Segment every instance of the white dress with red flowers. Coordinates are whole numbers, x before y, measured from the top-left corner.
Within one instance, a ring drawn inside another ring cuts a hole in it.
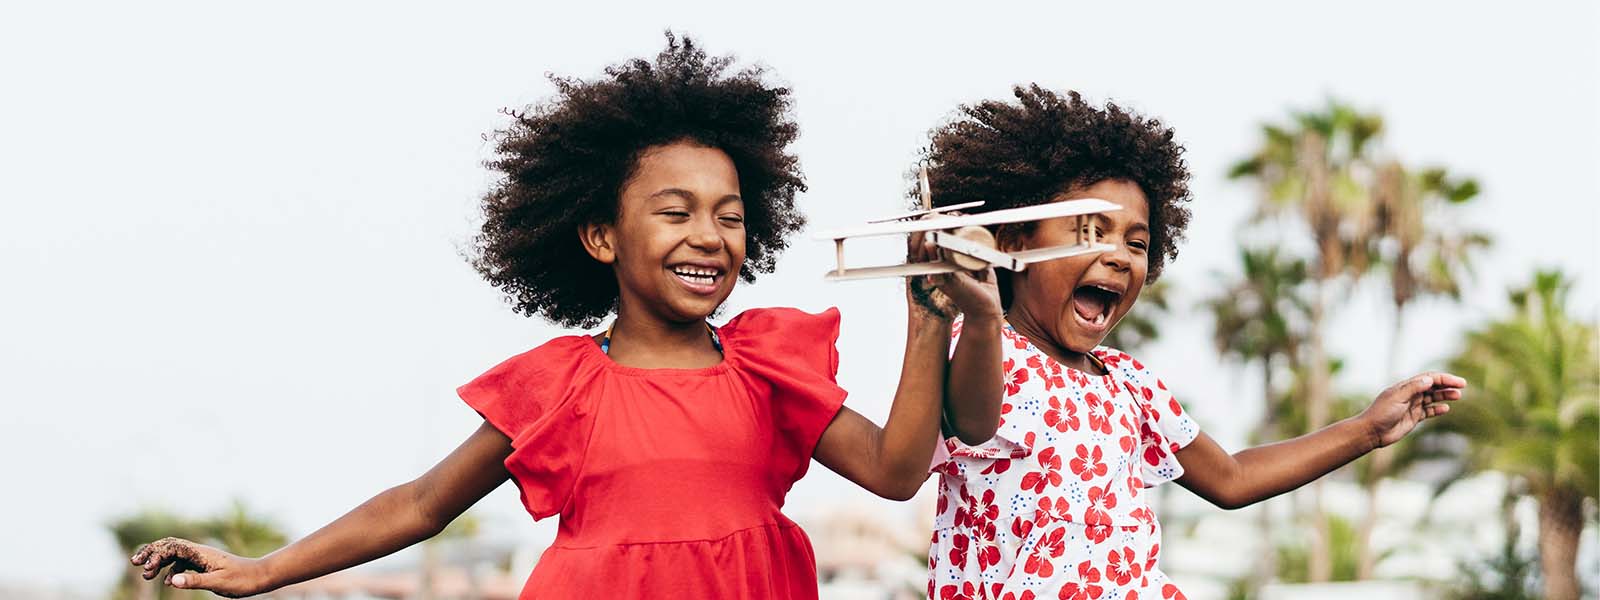
[[[1008,325],[1002,331],[1006,386],[1000,426],[994,438],[973,448],[952,437],[945,442],[950,458],[933,466],[941,481],[930,557],[930,598],[1007,600],[1044,599],[1164,600],[1184,597],[1159,568],[1160,527],[1142,489],[1178,478],[1183,469],[1172,454],[1196,438],[1199,429],[1163,384],[1138,361],[1117,350],[1099,346],[1090,353],[1107,367],[1103,377],[1060,366]]]

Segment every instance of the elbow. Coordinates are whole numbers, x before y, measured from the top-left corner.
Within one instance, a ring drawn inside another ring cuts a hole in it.
[[[951,427],[956,437],[964,444],[968,446],[977,446],[987,442],[994,437],[998,429],[999,423],[999,415],[997,410],[992,418],[974,419],[960,419],[952,420]]]
[[[1213,505],[1224,510],[1231,511],[1241,509],[1254,503],[1252,502],[1235,498],[1219,498],[1210,500]]]
[[[428,539],[442,532],[449,523],[450,519],[432,503],[425,486],[418,481],[412,481],[392,489],[395,499],[408,509],[401,514],[410,515],[409,531],[412,537],[418,540]]]
[[[918,473],[914,474],[907,472],[875,486],[871,490],[874,494],[886,499],[899,502],[907,501],[915,497],[920,490],[927,477],[926,471],[918,468]]]

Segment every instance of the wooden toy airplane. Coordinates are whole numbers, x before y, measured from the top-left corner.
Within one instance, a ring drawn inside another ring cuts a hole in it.
[[[1098,242],[1094,227],[1085,228],[1085,221],[1090,215],[1117,210],[1121,207],[1102,199],[1079,199],[968,215],[944,214],[983,205],[982,201],[932,208],[926,166],[919,172],[921,200],[924,210],[869,222],[862,226],[818,233],[816,239],[832,239],[836,244],[837,268],[824,275],[827,282],[884,277],[897,277],[979,270],[991,267],[1022,271],[1028,264],[1115,249],[1115,245]],[[934,261],[883,266],[846,268],[844,254],[844,240],[851,238],[913,233],[928,232],[931,240],[942,249],[941,258]],[[1076,244],[1007,252],[998,250],[993,236],[984,226],[1035,221],[1075,216]]]

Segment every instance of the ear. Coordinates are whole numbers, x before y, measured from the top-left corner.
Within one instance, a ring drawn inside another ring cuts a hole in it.
[[[997,249],[1003,252],[1011,252],[1025,249],[1027,240],[1031,232],[1026,229],[1025,224],[1012,223],[999,225],[991,232],[995,235]]]
[[[589,223],[579,227],[578,236],[588,254],[596,260],[604,264],[613,264],[616,259],[614,226],[608,223]]]

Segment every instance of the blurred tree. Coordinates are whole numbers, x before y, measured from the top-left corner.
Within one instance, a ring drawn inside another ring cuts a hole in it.
[[[1298,216],[1305,224],[1314,249],[1311,273],[1312,288],[1306,346],[1310,377],[1304,399],[1311,429],[1321,428],[1330,421],[1331,383],[1323,331],[1335,293],[1348,293],[1349,285],[1370,270],[1376,262],[1376,212],[1371,187],[1373,173],[1368,156],[1369,146],[1382,130],[1382,118],[1332,100],[1321,110],[1295,113],[1287,126],[1264,124],[1261,143],[1253,155],[1232,166],[1229,178],[1254,180],[1263,192],[1257,218],[1287,214]],[[1332,574],[1329,526],[1321,511],[1321,482],[1309,485],[1313,506],[1313,518],[1320,542],[1309,550],[1309,581],[1328,581]]]
[[[1425,436],[1465,437],[1459,465],[1465,474],[1490,469],[1503,472],[1538,501],[1539,559],[1545,597],[1556,600],[1574,600],[1580,595],[1576,566],[1578,543],[1587,518],[1585,504],[1600,496],[1600,335],[1594,322],[1583,322],[1570,315],[1567,304],[1571,283],[1560,271],[1539,271],[1528,286],[1511,292],[1512,315],[1466,333],[1464,348],[1450,362],[1450,369],[1469,380],[1470,401],[1454,404],[1449,418],[1438,420],[1422,431]]]
[[[1471,178],[1453,178],[1444,168],[1432,168],[1412,173],[1395,160],[1380,168],[1375,188],[1376,226],[1386,251],[1382,262],[1389,272],[1389,288],[1395,315],[1390,337],[1388,379],[1398,379],[1406,309],[1415,299],[1432,296],[1459,300],[1462,281],[1471,274],[1473,253],[1491,245],[1489,235],[1454,224],[1446,209],[1466,203],[1478,195],[1479,185]],[[1401,467],[1402,447],[1382,448],[1358,463],[1358,479],[1366,491],[1367,502],[1364,514],[1357,527],[1356,542],[1360,558],[1359,579],[1371,578],[1378,558],[1372,546],[1372,535],[1380,511],[1378,495],[1381,482]]]
[[[235,500],[227,511],[217,516],[205,520],[200,523],[205,539],[212,540],[225,550],[231,553],[252,558],[263,556],[285,545],[287,539],[281,528],[273,521],[253,514],[243,501]]]
[[[1278,368],[1296,369],[1304,339],[1304,324],[1308,308],[1303,289],[1307,275],[1305,261],[1282,258],[1277,249],[1253,250],[1241,247],[1239,254],[1242,272],[1238,279],[1226,284],[1218,295],[1202,302],[1213,318],[1213,344],[1222,357],[1247,365],[1260,363],[1265,404],[1262,420],[1253,433],[1252,443],[1259,444],[1283,439],[1278,419],[1286,410],[1278,404],[1287,401],[1287,396],[1277,393],[1273,375]],[[1252,589],[1258,589],[1275,575],[1277,555],[1270,511],[1263,509],[1260,513],[1260,532],[1263,537],[1263,551],[1250,584]],[[1216,279],[1226,281],[1226,276],[1219,275]]]

